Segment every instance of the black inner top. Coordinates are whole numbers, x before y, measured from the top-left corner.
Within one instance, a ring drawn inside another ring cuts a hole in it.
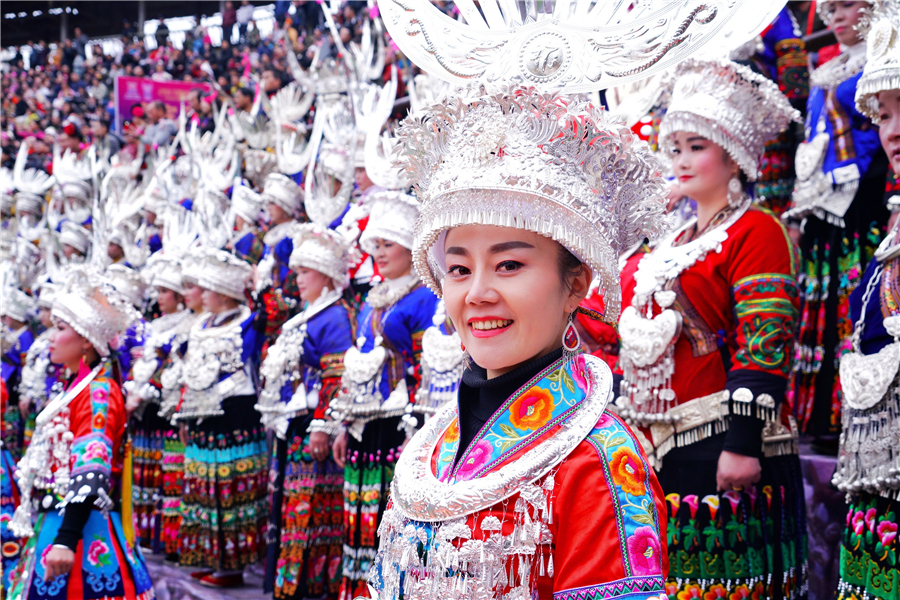
[[[537,374],[562,356],[562,347],[546,355],[531,360],[503,375],[488,380],[485,369],[473,363],[464,371],[458,395],[460,426],[460,442],[457,460],[465,451],[475,438],[483,426],[508,398]]]

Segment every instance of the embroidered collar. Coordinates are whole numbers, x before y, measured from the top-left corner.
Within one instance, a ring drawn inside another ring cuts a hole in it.
[[[861,42],[853,46],[848,47],[837,57],[827,62],[816,69],[810,74],[810,86],[825,89],[832,89],[861,72],[865,66],[867,57],[866,46],[865,42]]]
[[[409,279],[401,278],[392,281],[388,280],[383,282],[371,290],[367,296],[366,301],[373,309],[381,309],[391,306],[407,295],[422,284],[418,276],[410,275]],[[403,281],[399,286],[395,282]]]
[[[485,426],[485,430],[469,448],[484,443],[484,453],[479,455],[478,464],[469,467],[466,480],[444,481],[438,478],[433,467],[433,457],[438,444],[452,444],[453,426],[458,426],[457,404],[449,403],[422,427],[400,456],[391,486],[393,505],[404,518],[427,522],[445,521],[484,510],[519,492],[522,487],[544,476],[570,454],[586,437],[599,420],[611,397],[612,374],[605,362],[595,357],[581,355],[567,367],[556,363],[523,387],[525,392],[518,394]],[[459,463],[466,464],[476,458],[475,452],[468,452]],[[487,437],[497,431],[506,439]],[[490,455],[486,445],[491,444]]]
[[[460,438],[459,431],[459,421],[454,421],[448,429],[440,446],[437,465],[439,479],[446,482],[465,481],[482,475],[505,461],[521,449],[538,439],[570,416],[587,394],[588,389],[583,360],[577,360],[568,365],[560,358],[535,375],[505,401],[487,421],[454,466],[453,461],[458,454]]]
[[[263,241],[265,245],[271,248],[287,237],[292,236],[298,224],[296,221],[293,220],[273,226],[267,231],[263,237]]]
[[[674,280],[685,270],[702,261],[712,251],[721,252],[722,244],[728,237],[727,230],[738,221],[749,208],[752,200],[746,196],[744,200],[736,209],[725,209],[718,214],[700,236],[685,243],[677,244],[682,235],[696,225],[696,218],[690,220],[681,228],[660,242],[658,246],[642,258],[635,274],[635,294],[632,304],[638,307],[644,306],[652,294],[664,289],[667,282]]]

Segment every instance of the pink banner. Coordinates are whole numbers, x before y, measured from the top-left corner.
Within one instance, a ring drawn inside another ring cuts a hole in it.
[[[211,85],[205,83],[185,82],[158,82],[148,78],[128,77],[117,77],[115,85],[116,130],[121,132],[123,122],[132,120],[134,106],[140,106],[145,109],[148,103],[159,100],[167,105],[167,117],[177,122],[182,100],[187,102],[186,97],[187,93],[195,88],[203,91],[204,96],[209,95],[212,91]]]

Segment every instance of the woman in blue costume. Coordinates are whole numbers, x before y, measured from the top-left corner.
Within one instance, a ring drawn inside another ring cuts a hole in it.
[[[276,437],[270,469],[270,521],[265,590],[279,599],[336,596],[340,586],[343,537],[343,472],[330,457],[331,439],[340,428],[325,415],[330,403],[339,390],[345,351],[354,344],[353,310],[343,294],[349,283],[348,269],[357,257],[341,236],[321,225],[300,225],[293,238],[293,250],[289,263],[306,309],[285,323],[277,340],[269,349],[259,373],[265,382],[258,407],[264,425],[274,431]]]
[[[51,360],[66,367],[68,376],[66,391],[50,401],[38,417],[32,444],[19,466],[20,504],[10,525],[12,533],[30,538],[13,576],[9,599],[65,599],[70,598],[147,600],[156,597],[128,519],[123,520],[121,514],[129,509],[130,497],[121,498],[121,481],[123,474],[123,443],[126,416],[124,404],[109,347],[139,316],[129,303],[104,278],[81,271],[55,301],[52,312],[56,327],[51,342]],[[119,510],[122,499],[126,506]]]
[[[192,268],[203,293],[204,314],[198,317],[189,334],[187,352],[178,368],[183,389],[182,400],[173,418],[184,423],[187,437],[185,454],[180,563],[185,566],[202,567],[193,576],[209,587],[229,587],[242,584],[242,569],[263,559],[266,509],[265,435],[256,410],[257,390],[256,374],[260,358],[264,319],[246,305],[246,289],[252,268],[244,261],[225,251],[210,250]]]
[[[177,430],[164,415],[160,414],[162,367],[172,349],[173,341],[179,330],[192,321],[195,315],[184,304],[185,291],[179,261],[160,252],[148,264],[153,283],[157,289],[157,303],[162,315],[149,323],[149,334],[141,355],[133,364],[131,378],[124,386],[128,409],[132,416],[134,468],[134,487],[135,519],[142,545],[157,553],[161,552],[165,544],[162,534],[162,514],[165,480],[171,474],[167,464],[173,461],[172,450],[180,445]],[[169,559],[174,559],[177,552],[171,546],[166,552]]]
[[[356,345],[348,350],[344,358],[344,376],[341,393],[332,403],[332,416],[346,424],[347,431],[338,435],[334,445],[335,460],[344,467],[344,506],[346,531],[340,599],[351,599],[366,593],[366,575],[376,555],[378,526],[385,508],[393,471],[406,437],[400,421],[418,388],[423,333],[431,326],[438,300],[421,282],[412,267],[413,227],[419,212],[415,199],[395,191],[384,191],[372,195],[369,222],[360,240],[363,250],[372,255],[383,282],[371,290],[359,313]]]
[[[878,138],[878,131],[867,116],[859,112],[855,104],[857,85],[866,61],[866,47],[859,29],[862,15],[870,7],[868,2],[828,1],[818,5],[822,16],[841,44],[842,54],[817,68],[810,76],[811,91],[807,105],[806,140],[797,150],[795,168],[797,176],[792,207],[783,215],[802,251],[798,280],[801,296],[800,318],[790,395],[800,430],[834,443],[839,430],[842,393],[837,368],[840,357],[849,350],[852,327],[849,314],[849,296],[858,285],[875,249],[884,235],[889,214],[882,201],[887,163]]]
[[[837,595],[838,600],[874,599],[897,600],[900,581],[897,500],[900,495],[900,451],[900,381],[897,376],[900,365],[900,220],[895,212],[893,226],[870,262],[860,284],[850,297],[851,318],[854,324],[851,352],[843,357],[839,368],[844,395],[839,460],[833,483],[847,495],[849,508],[841,542],[840,577]],[[874,22],[869,34],[869,58],[858,87],[857,107],[878,125],[881,142],[895,173],[900,173],[900,63],[900,5],[894,0],[883,0],[876,5]]]

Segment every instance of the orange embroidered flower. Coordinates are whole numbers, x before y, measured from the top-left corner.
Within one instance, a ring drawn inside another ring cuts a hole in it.
[[[458,419],[454,419],[446,431],[444,435],[444,443],[451,443],[455,442],[459,440],[460,434]]]
[[[741,584],[734,587],[729,595],[729,600],[744,600],[750,597],[751,593],[749,587],[746,585]]]
[[[103,430],[105,429],[106,419],[103,413],[98,412],[94,414],[92,422],[92,427],[94,431]]]
[[[643,463],[633,450],[627,447],[621,447],[613,453],[610,463],[610,469],[614,483],[620,487],[627,493],[634,496],[643,496],[646,492],[645,483],[646,473]]]
[[[700,587],[694,584],[687,584],[682,591],[677,593],[677,600],[693,600],[701,598],[702,594]]]
[[[521,430],[525,429],[535,431],[547,424],[551,419],[555,405],[553,397],[549,391],[536,387],[532,387],[521,395],[510,407],[510,419],[514,427]]]
[[[728,594],[728,590],[724,586],[720,584],[711,585],[703,595],[703,600],[717,600],[727,598]]]

